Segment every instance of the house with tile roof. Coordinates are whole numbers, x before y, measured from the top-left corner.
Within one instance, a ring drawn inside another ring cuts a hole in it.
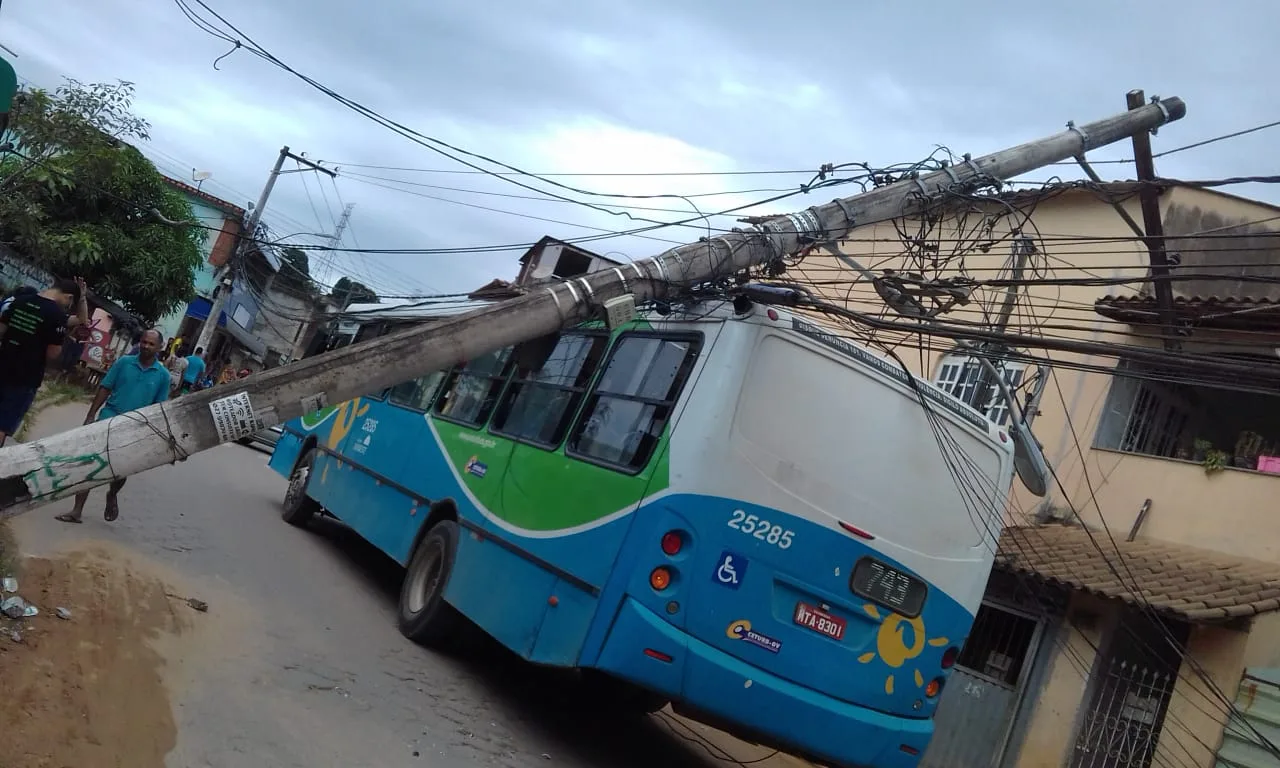
[[[817,248],[788,274],[843,306],[910,324],[906,305],[984,327],[999,313],[1009,283],[1018,286],[1008,333],[1094,345],[1070,352],[1011,345],[999,369],[1032,426],[1056,475],[1045,498],[1033,496],[1015,481],[986,596],[938,711],[936,735],[923,766],[1185,766],[1190,767],[1280,765],[1280,543],[1280,396],[1272,381],[1251,372],[1280,357],[1280,207],[1194,186],[1160,183],[1158,201],[1174,275],[1172,303],[1162,307],[1152,287],[1149,253],[1121,212],[1141,227],[1139,184],[1063,185],[981,201],[956,195],[919,214],[858,228],[835,247],[882,281],[880,290],[831,254]],[[896,351],[902,363],[1005,426],[1015,417],[970,352],[938,335],[860,328],[854,323],[844,330],[853,338]],[[960,294],[918,289],[958,275],[968,279]],[[885,305],[886,287],[915,290],[898,311]],[[1150,353],[1136,356],[1100,354],[1099,343]],[[959,487],[954,514],[965,515]]]

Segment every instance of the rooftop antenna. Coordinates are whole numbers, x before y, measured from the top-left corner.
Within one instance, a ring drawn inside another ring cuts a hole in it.
[[[212,177],[212,172],[208,171],[197,171],[194,167],[192,170],[192,177],[196,184],[197,190],[200,190],[204,181]]]

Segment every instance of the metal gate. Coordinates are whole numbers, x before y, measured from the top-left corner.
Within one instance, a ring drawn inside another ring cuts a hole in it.
[[[1105,650],[1097,659],[1091,681],[1093,688],[1092,701],[1085,713],[1073,750],[1072,768],[1150,768],[1153,764],[1157,745],[1190,630],[1188,625],[1170,620],[1156,620],[1133,609],[1125,609],[1120,613]]]
[[[1042,623],[1032,615],[987,602],[983,602],[955,669],[942,693],[935,719],[935,734],[921,762],[922,768],[990,768],[1003,758],[1031,662],[1036,656],[1042,632]]]

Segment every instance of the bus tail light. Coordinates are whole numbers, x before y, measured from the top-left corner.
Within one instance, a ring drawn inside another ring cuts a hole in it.
[[[673,530],[666,533],[661,540],[661,550],[668,556],[675,556],[680,552],[683,546],[683,539],[679,532]]]
[[[955,647],[949,647],[944,653],[942,657],[941,664],[942,669],[950,669],[956,662],[958,658],[959,649]]]
[[[925,696],[928,698],[934,698],[939,694],[942,688],[943,682],[942,678],[935,678],[929,682],[925,689]]]
[[[876,537],[869,532],[851,524],[842,521],[838,521],[840,526],[846,531],[860,538],[868,540],[872,540]]]
[[[671,584],[672,578],[671,573],[666,567],[660,566],[652,571],[649,578],[650,586],[656,591],[660,592],[666,589]]]

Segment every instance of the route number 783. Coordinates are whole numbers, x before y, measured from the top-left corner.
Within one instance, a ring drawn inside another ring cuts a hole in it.
[[[734,510],[727,526],[784,550],[790,548],[793,542],[794,532],[783,528],[753,514],[748,514],[742,510]]]

